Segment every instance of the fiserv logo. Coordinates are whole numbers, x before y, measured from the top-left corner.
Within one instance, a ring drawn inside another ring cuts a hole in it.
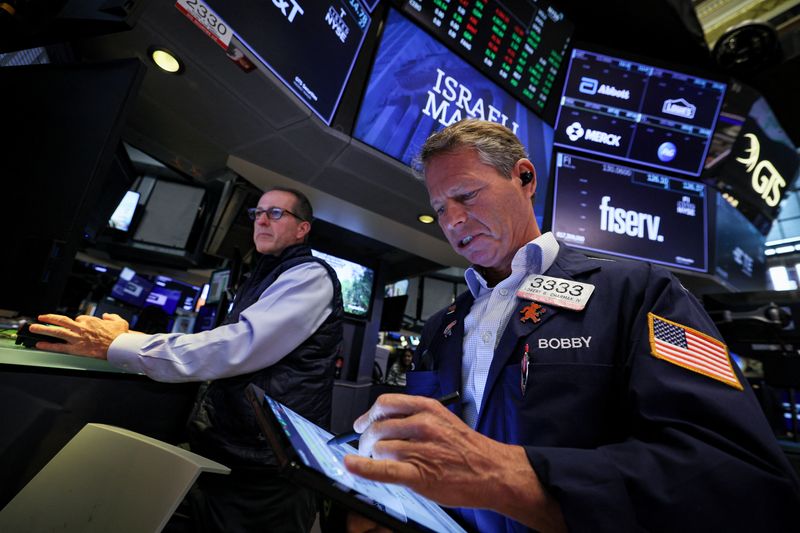
[[[609,205],[611,200],[611,196],[603,196],[599,207],[601,212],[601,230],[614,233],[627,235],[633,237],[642,238],[646,238],[651,241],[663,242],[664,237],[659,234],[660,220],[660,216],[619,208]]]

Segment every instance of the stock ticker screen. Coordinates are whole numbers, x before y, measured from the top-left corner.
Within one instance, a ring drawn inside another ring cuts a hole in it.
[[[560,146],[693,176],[700,174],[725,93],[727,84],[720,82],[576,48],[572,53],[556,125],[555,143]]]
[[[410,166],[429,135],[461,119],[471,117],[500,123],[512,130],[524,145],[536,169],[537,185],[535,212],[540,226],[544,215],[548,188],[553,131],[547,123],[471,65],[397,10],[389,9],[353,133],[353,137]]]
[[[541,116],[545,114],[575,26],[548,2],[538,1],[535,5],[527,1],[479,0],[403,0],[401,10],[429,31],[468,62]]]
[[[648,261],[691,271],[706,272],[708,268],[707,189],[705,184],[557,152],[554,177],[555,192],[552,213],[552,231],[557,238],[574,247],[628,258]]]

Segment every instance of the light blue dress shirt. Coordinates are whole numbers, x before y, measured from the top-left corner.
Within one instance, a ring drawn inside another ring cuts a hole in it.
[[[475,300],[464,322],[465,333],[463,343],[462,378],[462,415],[465,422],[474,428],[477,420],[491,363],[499,340],[517,304],[516,292],[529,275],[543,273],[552,266],[559,249],[559,245],[552,233],[548,232],[538,237],[518,250],[512,261],[512,273],[494,287],[488,287],[486,280],[474,267],[469,267],[465,273],[466,283]]]
[[[195,334],[159,334],[151,335],[128,333],[121,335],[114,340],[108,351],[108,359],[111,364],[128,371],[142,373],[157,381],[168,382],[200,381],[216,379],[249,373],[273,365],[292,351],[317,330],[332,311],[333,285],[325,267],[313,262],[307,262],[286,270],[266,289],[255,303],[242,311],[238,322]]]

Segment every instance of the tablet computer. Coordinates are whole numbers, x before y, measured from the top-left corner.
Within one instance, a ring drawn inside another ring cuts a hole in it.
[[[466,531],[437,504],[403,486],[371,481],[349,474],[342,461],[345,455],[358,453],[356,449],[348,444],[328,444],[331,434],[267,395],[257,386],[250,384],[246,390],[247,397],[254,408],[258,424],[273,450],[278,463],[280,473],[297,483],[317,491],[327,496],[358,513],[398,532],[463,532]]]

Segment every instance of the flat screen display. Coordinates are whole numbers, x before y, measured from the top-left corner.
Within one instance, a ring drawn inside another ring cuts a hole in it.
[[[121,301],[136,307],[143,307],[149,295],[154,286],[152,282],[139,275],[133,270],[127,267],[122,270],[117,281],[111,291],[111,296],[117,300]]]
[[[739,291],[751,291],[764,290],[766,286],[766,274],[765,237],[747,218],[727,201],[720,193],[716,193],[716,217],[714,274],[719,278]]]
[[[198,215],[202,212],[201,208],[206,200],[206,192],[205,188],[157,179],[148,197],[143,216],[134,234],[134,240],[172,248],[181,249],[191,246],[190,241],[192,234],[197,232],[196,225],[199,220]]]
[[[225,291],[229,286],[231,274],[230,268],[213,271],[209,281],[209,288],[206,300],[207,303],[215,303],[221,301]]]
[[[153,306],[161,308],[166,314],[171,315],[174,313],[181,299],[182,294],[180,290],[169,289],[156,285],[153,288],[148,295],[145,302],[145,306]]]
[[[248,395],[252,395],[257,420],[279,459],[282,469],[291,479],[319,490],[358,512],[366,512],[368,517],[388,526],[394,531],[419,531],[463,533],[463,529],[438,505],[404,486],[371,481],[351,474],[344,467],[344,457],[349,454],[358,454],[357,450],[349,444],[327,444],[333,435],[265,394],[251,384]]]
[[[555,143],[560,146],[698,177],[702,169],[726,89],[724,83],[576,48],[573,50],[555,129]]]
[[[312,254],[328,263],[335,271],[341,285],[344,311],[350,315],[358,317],[367,317],[370,307],[374,285],[374,270],[351,261],[312,249]]]
[[[463,58],[542,117],[552,96],[557,97],[556,83],[565,58],[574,27],[550,1],[468,0],[407,0],[402,3],[402,10],[410,17],[428,30]]]
[[[557,239],[577,248],[651,262],[693,271],[706,272],[708,267],[707,252],[708,248],[706,186],[701,183],[676,178],[563,153],[556,153],[552,229]]]
[[[168,314],[173,314],[178,307],[186,311],[193,311],[201,291],[200,287],[179,281],[163,275],[156,275],[154,281],[154,286],[146,302],[147,304],[158,305],[162,307]]]
[[[326,124],[330,125],[370,24],[370,15],[360,0],[291,0],[254,2],[247,0],[208,0],[208,3],[233,31],[250,51]]]
[[[410,166],[429,135],[461,119],[470,117],[494,121],[507,126],[520,138],[537,170],[537,192],[535,210],[541,224],[547,193],[552,143],[552,128],[516,100],[397,11],[390,10],[353,133],[355,138]]]

